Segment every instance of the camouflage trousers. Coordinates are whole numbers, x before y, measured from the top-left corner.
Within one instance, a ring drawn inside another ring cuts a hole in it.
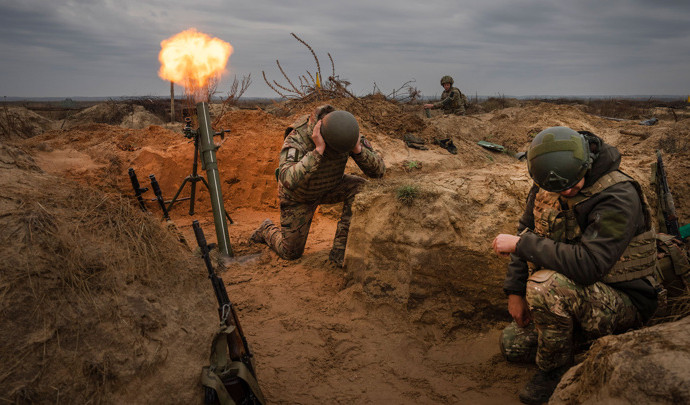
[[[267,244],[282,258],[292,260],[301,257],[304,251],[310,227],[316,208],[321,204],[333,204],[343,202],[343,211],[337,226],[332,249],[345,251],[352,214],[352,204],[356,195],[367,181],[359,176],[344,175],[340,183],[330,192],[324,196],[318,201],[311,203],[296,202],[281,198],[280,204],[281,212],[281,228],[269,223],[262,231],[262,235]]]
[[[579,328],[587,340],[628,330],[640,325],[638,311],[627,295],[601,282],[586,286],[578,284],[561,274],[550,270],[541,270],[533,274],[528,280],[526,298],[530,308],[532,321],[527,327],[521,328],[514,322],[505,328],[501,337],[501,350],[509,361],[526,362],[535,360],[538,367],[543,370],[549,370],[572,363],[574,343],[573,342],[574,328]]]

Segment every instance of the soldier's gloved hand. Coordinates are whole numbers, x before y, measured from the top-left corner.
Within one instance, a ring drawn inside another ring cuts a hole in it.
[[[524,297],[518,295],[510,294],[508,297],[508,308],[509,312],[517,324],[521,327],[525,327],[530,323],[531,319],[531,315],[529,309],[528,303]]]
[[[312,135],[312,139],[315,145],[315,149],[318,154],[323,155],[326,145],[320,131],[322,121],[318,121],[313,130]]]

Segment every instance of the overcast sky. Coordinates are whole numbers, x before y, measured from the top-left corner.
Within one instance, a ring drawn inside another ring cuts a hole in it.
[[[425,96],[440,95],[439,77],[450,74],[459,88],[468,95],[662,95],[686,95],[690,93],[690,1],[644,0],[476,0],[466,1],[352,0],[348,1],[262,0],[227,1],[133,0],[0,0],[0,96],[54,97],[99,96],[103,97],[169,95],[169,84],[158,77],[160,41],[191,27],[230,43],[235,48],[229,62],[229,76],[225,76],[218,90],[226,93],[234,75],[240,77],[251,74],[252,82],[245,96],[277,97],[262,80],[262,69],[269,78],[285,83],[275,63],[276,58],[293,79],[307,70],[315,72],[315,64],[309,51],[289,34],[294,32],[311,45],[319,57],[324,74],[331,73],[327,52],[334,57],[336,74],[352,82],[350,89],[360,96],[371,92],[375,84],[386,94],[412,79]]]

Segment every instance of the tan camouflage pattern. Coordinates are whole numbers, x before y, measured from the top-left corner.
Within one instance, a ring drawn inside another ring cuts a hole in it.
[[[325,105],[315,109],[308,118],[302,117],[286,130],[286,136],[280,156],[280,164],[278,173],[281,216],[280,228],[269,222],[257,230],[259,235],[280,257],[291,260],[302,256],[315,210],[321,204],[344,203],[342,215],[338,223],[332,249],[333,257],[341,257],[346,245],[352,213],[352,204],[356,195],[367,181],[363,178],[344,174],[347,159],[351,157],[367,177],[378,178],[384,176],[385,168],[383,160],[364,137],[359,140],[363,150],[359,154],[349,153],[338,153],[327,147],[322,157],[315,149],[315,145],[311,138],[314,126],[327,113],[333,111],[333,106]]]
[[[499,341],[501,352],[508,361],[519,363],[534,363],[536,358],[538,335],[534,326],[534,322],[530,322],[526,327],[520,327],[514,320],[503,330]]]
[[[550,270],[541,270],[530,277],[527,286],[527,299],[530,309],[534,326],[517,331],[517,325],[510,325],[504,329],[501,341],[506,357],[516,361],[527,359],[533,345],[537,344],[536,363],[541,370],[549,370],[572,363],[574,323],[578,323],[588,340],[615,333],[620,333],[639,326],[640,322],[638,311],[628,296],[602,282],[597,282],[588,286],[578,284],[561,274]]]
[[[345,250],[352,214],[352,204],[356,195],[367,181],[359,176],[344,175],[334,189],[320,200],[312,203],[304,203],[281,199],[281,228],[269,223],[259,231],[266,243],[282,258],[292,260],[302,256],[315,210],[321,204],[331,204],[343,202],[343,209],[341,217],[337,225],[332,250]]]
[[[441,100],[439,102],[433,103],[434,108],[442,108],[445,115],[446,114],[464,115],[467,107],[469,103],[467,98],[457,87],[452,87],[448,90],[444,90],[441,96]]]
[[[543,189],[539,189],[534,201],[534,221],[535,227],[534,232],[539,235],[558,242],[575,243],[580,240],[582,233],[580,228],[575,218],[575,215],[572,209],[561,209],[568,204],[567,199],[561,197],[559,193],[550,192]]]
[[[338,153],[327,147],[323,156],[314,151],[315,145],[311,138],[314,126],[324,114],[334,109],[329,105],[317,107],[306,122],[297,122],[292,125],[298,125],[286,137],[280,155],[280,161],[278,178],[279,182],[279,198],[296,202],[311,203],[319,200],[332,191],[342,178],[348,159],[350,155],[367,176],[375,178],[382,177],[385,171],[384,162],[363,137],[360,141],[362,145],[362,152],[357,155],[350,153]]]

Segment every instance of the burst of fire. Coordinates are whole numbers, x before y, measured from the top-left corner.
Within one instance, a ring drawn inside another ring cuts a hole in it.
[[[158,73],[161,78],[185,87],[186,92],[198,99],[200,94],[207,96],[209,85],[218,80],[221,74],[225,72],[225,68],[228,60],[233,51],[233,47],[228,43],[217,38],[213,38],[192,28],[175,35],[161,42],[161,50],[159,54],[159,59],[161,66]]]

